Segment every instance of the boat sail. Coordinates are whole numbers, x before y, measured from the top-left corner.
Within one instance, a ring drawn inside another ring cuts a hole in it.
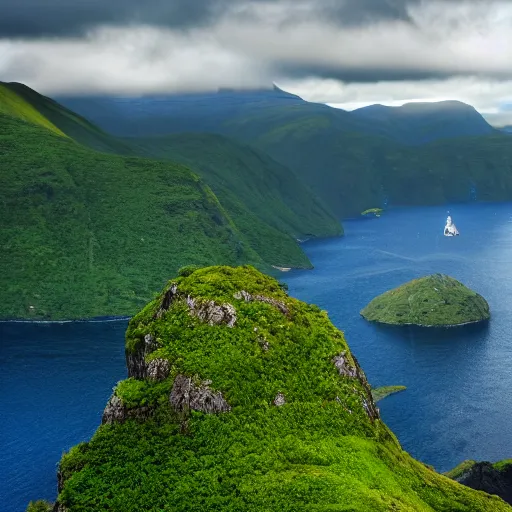
[[[459,233],[455,225],[452,220],[451,216],[447,216],[446,224],[444,230],[444,236],[457,236],[460,234]]]

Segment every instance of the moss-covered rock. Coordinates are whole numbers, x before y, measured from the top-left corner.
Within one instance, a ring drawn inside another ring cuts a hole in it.
[[[110,421],[102,424],[91,440],[70,450],[60,462],[58,510],[70,512],[130,512],[153,511],[192,512],[261,512],[342,511],[364,512],[383,511],[503,511],[512,509],[500,499],[463,486],[417,462],[402,450],[394,435],[381,420],[363,372],[340,331],[333,326],[325,311],[289,297],[275,280],[247,267],[208,267],[172,280],[161,294],[130,321],[125,340],[131,377],[117,386]],[[147,378],[150,361],[169,361],[169,375],[162,381]],[[128,415],[144,406],[152,409],[150,415]]]
[[[368,320],[386,324],[430,326],[454,326],[485,321],[490,318],[489,305],[483,297],[449,276],[441,274],[435,274],[422,278],[413,280],[375,298],[361,311],[361,315]]]

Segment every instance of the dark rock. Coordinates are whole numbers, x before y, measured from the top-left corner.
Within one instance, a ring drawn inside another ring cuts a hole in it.
[[[236,310],[231,304],[227,303],[219,305],[212,301],[201,302],[189,296],[187,298],[187,304],[190,310],[190,313],[209,325],[216,325],[225,324],[229,327],[233,327],[236,321]]]
[[[109,400],[104,410],[102,418],[102,424],[122,423],[129,419],[145,420],[150,417],[153,411],[153,407],[144,406],[133,408],[127,408],[119,397],[114,394]]]
[[[501,469],[497,469],[494,465],[489,462],[477,462],[468,469],[453,479],[466,486],[492,494],[497,495],[507,502],[512,504],[512,464],[507,464]]]
[[[224,398],[220,391],[216,392],[209,388],[210,381],[203,382],[201,385],[196,385],[191,378],[183,375],[178,375],[175,380],[170,395],[170,403],[173,409],[178,412],[186,412],[193,410],[211,414],[229,412],[231,408]]]
[[[290,313],[288,308],[284,303],[273,298],[261,295],[252,295],[245,291],[246,290],[242,290],[234,294],[234,298],[238,300],[243,300],[246,302],[256,301],[266,303],[271,305],[279,310],[283,315],[289,316]]]
[[[169,376],[171,367],[169,360],[157,358],[150,361],[146,366],[146,375],[148,379],[155,381],[163,381]]]
[[[157,312],[155,316],[157,318],[161,318],[162,315],[169,310],[172,304],[178,297],[177,285],[176,283],[172,283],[169,289],[165,293],[160,307]]]
[[[153,335],[148,334],[144,337],[144,341],[135,352],[126,351],[126,361],[128,372],[128,377],[132,377],[138,379],[144,379],[147,375],[147,366],[145,360],[146,356],[153,352],[158,348],[158,344]]]

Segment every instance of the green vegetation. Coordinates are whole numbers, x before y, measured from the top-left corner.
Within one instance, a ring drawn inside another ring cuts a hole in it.
[[[201,176],[212,189],[228,213],[247,238],[252,248],[266,260],[278,266],[290,266],[273,262],[278,260],[287,261],[286,255],[297,251],[296,239],[316,237],[338,236],[342,234],[340,223],[308,188],[302,184],[290,170],[259,151],[217,135],[205,134],[187,134],[155,138],[131,140],[131,145],[137,148],[140,154],[158,158],[166,158],[185,165]],[[304,255],[302,261],[296,261],[295,265],[309,267],[309,262]],[[283,237],[282,233],[287,233],[289,237]]]
[[[126,337],[127,356],[137,358],[150,334],[156,345],[147,359],[168,360],[171,373],[160,382],[132,379],[118,385],[115,393],[132,408],[152,403],[153,413],[147,420],[128,419],[101,426],[90,441],[76,446],[63,456],[59,469],[62,486],[57,501],[66,512],[130,512],[171,510],[175,512],[316,511],[350,510],[356,512],[422,511],[497,512],[512,509],[500,499],[465,487],[410,458],[375,412],[366,379],[350,352],[342,333],[332,325],[325,311],[287,296],[277,281],[249,267],[232,268],[223,266],[199,269],[171,281],[162,294],[142,309],[130,322]],[[205,413],[195,404],[177,410],[168,394],[178,375],[189,376],[196,385],[220,394],[230,407],[229,412]],[[194,310],[210,304],[232,304],[236,320],[231,328],[219,318],[210,325],[199,318]]]
[[[465,460],[457,466],[451,470],[447,472],[443,473],[450,478],[455,479],[459,477],[463,474],[469,471],[477,462],[473,460]]]
[[[30,502],[27,509],[27,512],[52,512],[53,508],[52,504],[46,501],[42,500],[39,500],[35,502]]]
[[[380,217],[382,214],[384,210],[380,208],[372,208],[366,210],[361,213],[362,216],[373,217]]]
[[[453,326],[484,321],[490,318],[489,306],[483,297],[469,289],[456,280],[448,276],[439,274],[416,279],[383,294],[374,299],[361,311],[361,315],[368,320],[387,324],[404,325],[435,326]]]
[[[20,84],[0,84],[0,205],[2,257],[0,263],[0,318],[69,319],[111,315],[131,315],[152,297],[164,284],[162,276],[173,275],[184,265],[237,264],[249,263],[271,272],[273,267],[312,268],[311,263],[295,239],[299,236],[333,236],[341,233],[340,225],[307,188],[302,186],[287,169],[251,149],[217,139],[212,141],[179,139],[173,147],[176,152],[182,145],[185,156],[178,157],[189,167],[172,162],[129,156],[136,153],[148,155],[149,150],[114,139],[72,112]],[[161,157],[170,158],[173,149],[160,146]],[[196,151],[199,155],[195,163],[192,157]],[[89,148],[102,149],[101,154]],[[216,187],[217,195],[208,184]]]
[[[383,399],[392,394],[402,391],[406,390],[406,386],[398,385],[393,386],[384,386],[377,388],[372,389],[372,395],[374,402],[378,402]]]
[[[370,204],[381,205],[386,201],[392,205],[431,205],[469,201],[472,189],[476,190],[478,201],[504,201],[512,199],[512,148],[509,135],[496,133],[481,136],[452,138],[412,147],[400,143],[384,135],[368,133],[366,124],[358,124],[344,113],[340,115],[327,109],[317,110],[306,104],[302,106],[268,109],[248,120],[235,118],[223,127],[223,132],[232,137],[255,146],[295,172],[298,178],[310,186],[320,199],[341,218],[357,215]]]

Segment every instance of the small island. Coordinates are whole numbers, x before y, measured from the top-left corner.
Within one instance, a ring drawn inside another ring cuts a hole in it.
[[[396,385],[392,386],[382,386],[377,388],[373,388],[371,391],[372,397],[375,403],[376,403],[393,394],[406,390],[406,386],[400,385]]]
[[[489,305],[483,297],[449,276],[441,274],[435,274],[408,282],[375,298],[361,311],[361,315],[367,320],[384,324],[401,325],[415,325],[429,327],[450,327],[486,321],[490,318]]]
[[[379,217],[382,215],[383,211],[383,209],[379,208],[370,208],[372,209],[368,209],[362,212],[361,215],[365,217]]]

